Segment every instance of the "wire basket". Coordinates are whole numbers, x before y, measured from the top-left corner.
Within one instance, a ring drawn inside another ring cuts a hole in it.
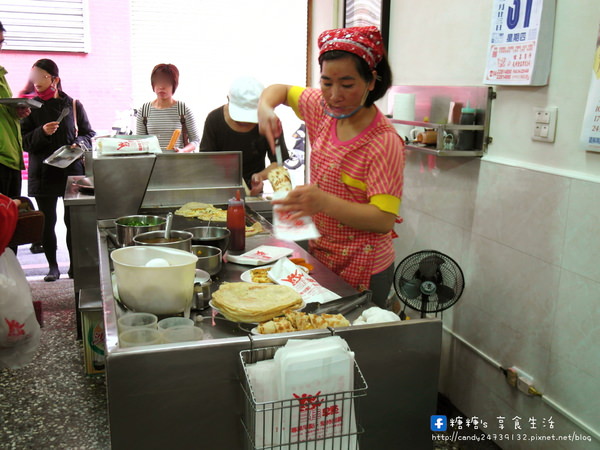
[[[258,402],[250,380],[248,365],[273,358],[275,353],[279,347],[268,347],[241,351],[240,355],[242,371],[241,384],[244,395],[244,406],[242,423],[246,436],[246,448],[255,450],[272,449],[309,450],[357,450],[359,446],[359,439],[364,430],[360,424],[360,398],[366,396],[368,386],[356,362],[354,362],[354,390],[325,394],[317,393],[313,395],[304,394],[288,400]]]

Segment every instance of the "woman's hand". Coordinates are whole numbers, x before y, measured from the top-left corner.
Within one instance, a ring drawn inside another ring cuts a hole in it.
[[[18,118],[21,119],[28,117],[30,115],[31,111],[30,107],[26,106],[17,106],[16,109],[16,113]]]
[[[282,134],[282,126],[280,120],[275,113],[273,108],[265,104],[263,104],[258,106],[258,122],[260,134],[264,135],[268,142],[272,152],[274,153],[275,147],[275,139]]]
[[[274,110],[278,105],[286,104],[287,93],[290,86],[277,84],[266,87],[263,91],[260,98],[257,112],[258,118],[259,132],[264,135],[268,142],[272,152],[275,153],[275,139],[282,134],[282,125]]]
[[[283,210],[294,212],[290,219],[293,220],[305,216],[312,216],[317,213],[325,210],[330,199],[331,195],[326,193],[314,185],[301,185],[292,190],[284,199],[276,200],[271,201],[275,205],[281,205]]]
[[[188,143],[185,147],[181,148],[177,147],[173,148],[176,153],[190,153],[195,151],[196,149],[196,145],[195,147],[194,143]]]
[[[255,196],[259,194],[263,191],[264,179],[260,172],[252,175],[251,180],[251,185],[250,194],[251,196]]]
[[[396,219],[396,215],[381,210],[373,204],[351,202],[323,191],[314,185],[305,185],[296,187],[284,199],[271,201],[275,205],[281,205],[282,209],[292,213],[290,220],[295,220],[304,216],[312,216],[317,213],[323,213],[337,220],[344,225],[361,230],[379,233],[386,233],[393,229]]]
[[[47,136],[53,135],[55,133],[59,126],[59,122],[55,121],[47,123],[42,127],[44,132]]]

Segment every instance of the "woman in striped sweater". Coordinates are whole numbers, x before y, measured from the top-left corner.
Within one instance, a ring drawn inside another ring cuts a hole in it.
[[[372,299],[379,307],[386,307],[393,278],[395,256],[392,241],[394,225],[398,216],[402,192],[404,160],[403,142],[389,121],[373,103],[383,96],[391,84],[391,71],[384,52],[381,35],[377,27],[363,27],[332,30],[322,33],[319,39],[321,75],[321,89],[302,88],[297,86],[273,85],[263,90],[258,111],[260,129],[273,147],[273,139],[281,133],[281,124],[273,110],[282,103],[292,107],[298,116],[304,120],[311,144],[310,165],[310,184],[296,187],[285,199],[272,202],[282,205],[285,210],[294,212],[292,219],[311,215],[322,237],[310,242],[309,249],[314,256],[358,290],[370,289],[373,293]]]
[[[151,85],[156,95],[156,99],[143,105],[137,112],[136,134],[143,135],[156,135],[163,150],[167,148],[174,130],[181,129],[182,131],[175,145],[175,152],[193,152],[197,150],[199,145],[199,137],[195,120],[192,112],[183,102],[177,101],[173,97],[179,82],[179,72],[176,66],[171,64],[159,64],[153,68],[151,76]]]

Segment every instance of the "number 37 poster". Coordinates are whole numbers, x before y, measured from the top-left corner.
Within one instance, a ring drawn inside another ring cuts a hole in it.
[[[489,40],[487,61],[483,83],[495,85],[548,85],[551,61],[556,4],[556,0],[494,0]]]
[[[591,79],[582,127],[580,142],[581,148],[588,151],[600,152],[600,27],[596,43],[596,49],[593,60]],[[592,62],[592,57],[589,61]]]

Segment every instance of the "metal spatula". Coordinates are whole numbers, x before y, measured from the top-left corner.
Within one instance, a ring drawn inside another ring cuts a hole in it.
[[[67,116],[70,110],[70,108],[66,106],[65,106],[61,112],[61,113],[56,121],[59,122],[61,122],[63,118]]]
[[[283,139],[280,137],[275,140],[275,150],[277,165],[281,167],[282,165],[283,167],[282,155],[280,139]]]

